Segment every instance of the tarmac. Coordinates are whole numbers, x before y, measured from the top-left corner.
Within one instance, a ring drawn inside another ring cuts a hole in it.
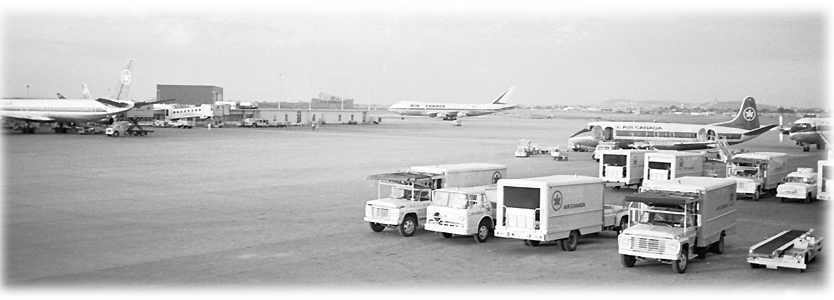
[[[827,236],[825,219],[831,204],[825,201],[781,203],[775,196],[756,201],[739,198],[737,234],[727,236],[725,253],[691,261],[685,274],[676,274],[669,265],[639,260],[633,269],[621,266],[614,231],[582,237],[575,252],[563,252],[556,242],[528,248],[519,240],[492,237],[482,245],[470,237],[446,238],[420,228],[412,238],[403,237],[393,228],[375,234],[363,220],[365,201],[377,198],[377,188],[365,178],[372,174],[398,171],[414,165],[482,162],[508,165],[508,179],[560,174],[597,175],[598,165],[588,152],[570,152],[568,161],[554,161],[548,154],[517,159],[512,155],[518,139],[530,139],[534,145],[566,147],[567,138],[597,117],[573,114],[533,120],[512,113],[464,119],[460,128],[438,119],[384,115],[379,125],[324,125],[312,131],[310,127],[266,128],[158,128],[146,137],[57,134],[43,128],[31,136],[9,131],[3,134],[4,276],[6,289],[18,290],[67,289],[148,289],[263,288],[285,291],[319,289],[364,291],[438,288],[443,289],[616,292],[624,288],[637,290],[681,288],[700,291],[750,293],[817,293],[829,290],[826,251],[801,274],[791,269],[751,269],[746,260],[749,247],[782,230],[813,228],[817,236]],[[806,154],[788,138],[780,144],[776,130],[733,148],[789,153],[789,168],[814,167],[828,152],[815,149]],[[619,204],[632,190],[606,188],[605,203]],[[775,116],[761,123],[776,123]],[[715,121],[732,118],[718,115]]]

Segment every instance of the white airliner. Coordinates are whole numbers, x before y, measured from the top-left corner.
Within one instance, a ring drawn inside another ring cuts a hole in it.
[[[593,139],[589,139],[596,142],[615,142],[621,148],[647,147],[664,150],[694,150],[714,147],[718,139],[726,139],[727,143],[731,145],[748,141],[777,126],[776,124],[760,126],[754,98],[746,97],[743,101],[736,117],[729,121],[705,125],[674,123],[635,122],[623,122],[609,121],[588,123],[586,127],[570,137],[576,141],[569,140],[569,143],[586,145],[590,140],[586,137],[576,137],[585,132],[592,132]]]
[[[790,139],[795,141],[796,144],[803,147],[803,152],[810,152],[810,145],[816,144],[816,149],[825,149],[825,145],[829,143],[831,135],[831,130],[830,126],[834,123],[831,118],[804,117],[794,122],[790,128],[789,135]]]
[[[202,104],[201,106],[197,106],[180,108],[175,108],[174,106],[162,104],[154,104],[154,110],[164,110],[165,112],[164,116],[166,120],[175,120],[187,118],[198,118],[202,120],[209,118],[213,118],[212,105],[208,104]]]
[[[388,108],[389,111],[394,112],[403,116],[423,116],[444,118],[444,120],[456,120],[457,118],[492,114],[501,111],[510,110],[515,108],[519,105],[510,105],[506,104],[514,88],[511,88],[489,104],[470,104],[438,103],[418,102],[404,101],[398,102]]]
[[[110,97],[93,99],[86,88],[84,94],[85,99],[4,99],[0,100],[0,117],[8,121],[21,121],[26,123],[21,129],[24,134],[33,134],[36,127],[30,127],[30,123],[58,123],[55,132],[66,133],[64,125],[79,124],[90,122],[97,122],[109,124],[114,123],[114,116],[137,107],[170,100],[165,100],[145,102],[135,102],[127,99],[131,80],[131,70],[134,61],[129,59],[120,74],[119,82]]]

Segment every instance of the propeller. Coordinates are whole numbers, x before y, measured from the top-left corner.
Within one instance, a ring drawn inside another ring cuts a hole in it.
[[[781,114],[779,117],[779,125],[778,130],[779,130],[778,134],[779,138],[779,142],[782,143],[784,138],[781,130],[783,125],[783,117]]]

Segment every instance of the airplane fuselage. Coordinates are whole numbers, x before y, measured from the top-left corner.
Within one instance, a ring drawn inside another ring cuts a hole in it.
[[[0,101],[0,111],[4,118],[33,122],[43,122],[47,123],[56,122],[79,123],[104,120],[116,114],[129,110],[135,105],[129,101],[122,102],[102,101],[91,99],[4,99]],[[115,104],[120,106],[110,105]]]
[[[634,122],[590,122],[591,132],[599,141],[613,141],[623,148],[635,146],[650,146],[656,149],[683,150],[695,150],[708,148],[710,143],[719,139],[725,139],[729,145],[745,142],[758,135],[744,135],[748,130],[744,129],[711,125],[705,125],[670,123]]]
[[[827,143],[823,136],[824,135],[830,135],[830,127],[832,123],[832,119],[820,118],[803,118],[794,122],[790,129],[789,135],[790,139],[795,141],[800,145],[809,145],[814,144],[819,145]]]
[[[515,108],[518,105],[496,104],[459,104],[451,103],[447,104],[439,103],[415,102],[397,102],[387,110],[405,116],[423,116],[436,117],[440,116],[457,117],[480,116],[494,113]]]

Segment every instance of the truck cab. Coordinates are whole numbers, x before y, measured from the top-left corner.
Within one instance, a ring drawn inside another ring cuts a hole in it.
[[[400,173],[379,174],[370,176],[368,180],[378,180],[378,199],[366,202],[365,216],[364,220],[369,222],[371,229],[375,232],[381,232],[386,227],[396,227],[403,236],[410,237],[415,233],[418,224],[425,224],[427,209],[431,202],[431,192],[438,183],[437,179],[425,174],[400,172]],[[382,190],[387,190],[387,197],[382,197]]]
[[[731,178],[737,181],[737,193],[751,197],[754,201],[758,201],[762,196],[764,192],[770,192],[776,195],[776,189],[781,180],[787,173],[786,163],[788,158],[785,153],[751,152],[737,155],[727,162],[727,167],[726,178]]]
[[[431,203],[428,207],[427,212],[428,219],[424,226],[426,230],[441,232],[446,239],[456,235],[472,235],[478,243],[486,242],[490,233],[494,230],[497,198],[495,185],[484,186],[459,188],[447,188],[434,190]]]
[[[670,182],[659,182],[639,193],[625,197],[624,201],[629,202],[629,225],[618,238],[621,261],[625,267],[633,267],[637,259],[654,260],[672,265],[674,271],[684,274],[690,259],[695,257],[704,258],[707,252],[722,254],[724,250],[724,236],[734,232],[736,225],[734,204],[735,200],[735,184],[732,180],[701,177],[684,177]]]
[[[804,203],[809,203],[811,200],[816,199],[817,193],[817,175],[812,168],[798,168],[796,172],[789,173],[788,176],[784,177],[781,184],[777,188],[777,196],[784,202],[789,199],[796,199],[804,201]]]
[[[118,137],[120,135],[125,135],[128,128],[129,128],[130,124],[129,122],[125,121],[119,121],[112,124],[105,130],[105,134],[108,136],[114,137]]]
[[[592,157],[595,161],[599,162],[601,157],[601,151],[614,150],[620,149],[619,148],[616,143],[617,142],[600,142],[595,148],[593,155],[592,153]]]

